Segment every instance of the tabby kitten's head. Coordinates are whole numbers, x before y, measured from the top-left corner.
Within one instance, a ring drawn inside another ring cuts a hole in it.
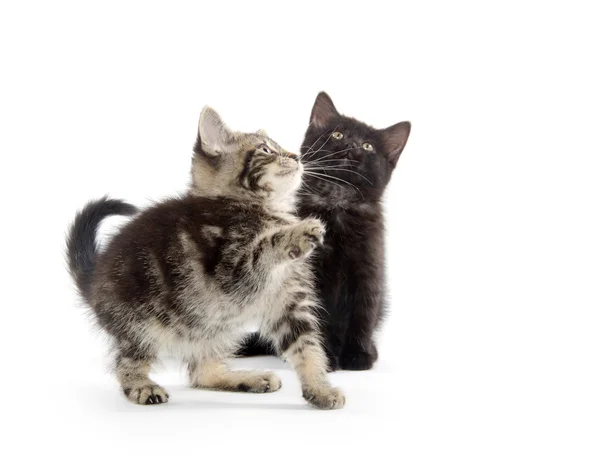
[[[223,196],[241,199],[259,199],[284,208],[293,205],[296,190],[300,186],[303,170],[298,156],[287,151],[267,136],[263,130],[253,133],[234,132],[226,126],[216,111],[206,106],[201,113],[192,166],[192,192],[207,197]]]
[[[376,129],[355,119],[340,114],[336,109],[330,97],[322,91],[317,97],[313,107],[310,120],[301,151],[303,161],[305,165],[307,190],[321,196],[325,200],[378,200],[382,195],[407,141],[411,127],[410,122],[401,122],[384,129]]]

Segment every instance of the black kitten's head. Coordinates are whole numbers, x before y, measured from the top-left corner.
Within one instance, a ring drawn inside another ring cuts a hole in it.
[[[409,136],[411,126],[409,122],[401,122],[385,129],[376,129],[355,119],[339,114],[329,96],[322,91],[316,98],[311,115],[310,124],[307,130],[301,151],[305,168],[305,181],[307,189],[324,195],[357,199],[380,199]]]

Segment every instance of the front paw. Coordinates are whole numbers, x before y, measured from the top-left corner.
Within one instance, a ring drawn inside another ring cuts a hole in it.
[[[168,402],[169,396],[165,389],[155,384],[149,382],[133,387],[124,387],[123,392],[130,401],[136,404],[146,405],[166,403]]]
[[[333,372],[339,370],[340,370],[340,365],[339,358],[328,353],[327,354],[327,372]]]
[[[317,245],[322,245],[324,240],[325,228],[319,219],[305,219],[294,226],[291,231],[288,249],[287,250],[288,256],[292,259],[297,259],[309,255]]]
[[[370,352],[359,350],[354,351],[348,351],[343,353],[340,358],[340,365],[341,369],[346,370],[368,370],[372,368],[374,363],[377,359],[376,354]]]
[[[325,388],[317,390],[309,390],[307,389],[303,390],[303,397],[313,406],[319,409],[329,410],[332,409],[340,409],[344,407],[346,399],[343,393],[337,388]]]

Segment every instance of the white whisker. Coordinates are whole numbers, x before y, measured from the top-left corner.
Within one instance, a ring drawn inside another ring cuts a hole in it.
[[[337,154],[354,149],[356,148],[348,148],[346,149],[345,149],[333,152],[329,154],[305,163],[305,164],[309,164],[311,162],[323,160],[336,154]],[[315,151],[315,153],[319,152],[320,151]]]
[[[373,184],[370,180],[360,173],[354,170],[340,168],[330,167],[316,167],[323,171],[343,171],[352,173],[356,174],[360,176],[364,179],[370,184],[373,185]],[[315,171],[308,168],[304,170],[307,171]]]
[[[329,178],[338,181],[342,182],[354,188],[364,197],[361,192],[360,189],[353,184],[345,180],[329,175],[322,173],[318,173],[313,171],[307,172],[305,170],[305,174],[319,178],[327,182],[326,178]]]
[[[322,149],[329,140],[335,131],[339,126],[339,123],[331,132],[328,137],[325,141],[317,150],[310,153],[310,157],[307,158],[310,159],[317,153]],[[319,137],[323,136],[324,133]],[[313,146],[316,142],[316,140],[314,144],[313,142]]]
[[[310,161],[302,165],[309,166],[313,166],[325,164],[329,164],[333,162],[339,162],[339,165],[342,166],[346,165],[346,163],[360,164],[360,162],[354,160],[346,159],[331,159],[327,160],[320,160]]]
[[[322,136],[326,134],[328,132],[323,132],[313,143],[308,149],[307,152],[307,154],[311,151],[315,144],[320,140]]]

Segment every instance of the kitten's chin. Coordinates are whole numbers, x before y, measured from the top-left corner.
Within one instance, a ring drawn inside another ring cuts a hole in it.
[[[299,188],[302,182],[302,168],[296,168],[285,173],[280,173],[275,177],[271,183],[275,185],[278,195],[283,196],[295,195]]]
[[[296,194],[300,187],[302,183],[303,169],[301,165],[296,171],[292,179],[292,184],[291,193]]]
[[[297,197],[302,181],[302,173],[300,168],[292,174],[286,177],[280,177],[269,201],[270,203],[270,207],[280,211],[291,212],[296,208]]]
[[[298,164],[285,168],[280,168],[275,175],[284,181],[289,180],[293,182],[299,177],[301,182],[302,174],[304,170],[302,164]]]

